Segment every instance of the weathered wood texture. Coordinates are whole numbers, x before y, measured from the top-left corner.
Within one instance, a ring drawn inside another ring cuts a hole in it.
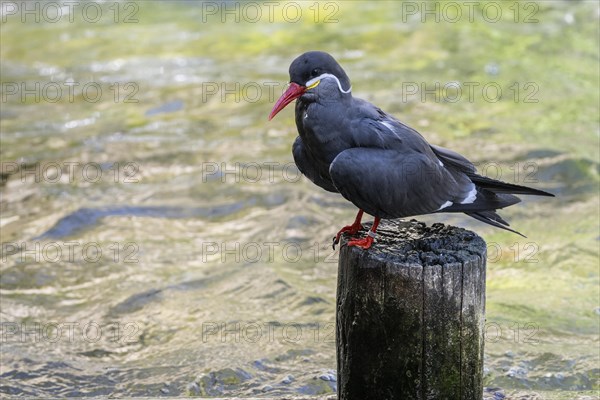
[[[467,230],[438,224],[428,227],[422,223],[413,221],[382,221],[375,244],[368,250],[346,246],[347,236],[342,242],[339,260],[337,296],[337,326],[338,398],[345,400],[399,400],[420,399],[481,400],[483,396],[483,364],[486,244],[479,236]]]

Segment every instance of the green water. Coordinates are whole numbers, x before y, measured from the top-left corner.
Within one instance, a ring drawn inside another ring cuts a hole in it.
[[[291,106],[268,123],[266,116],[285,86],[289,62],[305,50],[318,49],[333,53],[351,77],[354,95],[370,100],[423,133],[428,140],[466,154],[488,175],[554,192],[556,199],[530,199],[502,213],[527,239],[457,216],[422,217],[425,222],[445,222],[473,229],[488,241],[486,387],[510,398],[598,398],[599,358],[599,76],[599,9],[596,1],[490,2],[471,7],[459,2],[461,17],[448,3],[343,1],[271,3],[126,1],[81,4],[59,10],[51,2],[31,2],[26,15],[23,5],[3,2],[0,55],[2,98],[0,114],[2,178],[0,194],[2,258],[0,264],[1,324],[0,394],[36,396],[102,396],[251,395],[266,396],[331,394],[335,389],[334,321],[337,254],[330,251],[330,237],[354,218],[355,209],[339,197],[323,191],[297,175],[289,149],[296,135]]]

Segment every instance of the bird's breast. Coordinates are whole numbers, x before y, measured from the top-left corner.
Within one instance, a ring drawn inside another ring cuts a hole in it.
[[[339,122],[329,119],[324,119],[316,112],[311,112],[310,108],[300,115],[299,121],[301,125],[298,130],[300,135],[308,150],[318,159],[326,162],[331,163],[338,154],[350,147],[343,141],[344,135]]]

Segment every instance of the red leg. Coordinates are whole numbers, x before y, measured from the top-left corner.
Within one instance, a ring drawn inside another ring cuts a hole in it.
[[[376,231],[380,221],[380,217],[375,217],[373,224],[366,237],[361,239],[352,240],[348,242],[348,246],[355,246],[360,247],[364,249],[369,249],[374,241],[376,235]]]
[[[333,239],[333,247],[335,250],[335,246],[339,243],[341,236],[344,232],[346,232],[352,235],[356,234],[362,227],[361,221],[363,214],[363,210],[359,210],[353,224],[342,228]]]

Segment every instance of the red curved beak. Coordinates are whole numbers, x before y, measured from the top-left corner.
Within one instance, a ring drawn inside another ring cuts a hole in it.
[[[284,108],[291,102],[302,95],[306,91],[306,87],[297,84],[293,82],[291,82],[288,88],[277,101],[274,106],[268,118],[270,120],[280,111]]]

